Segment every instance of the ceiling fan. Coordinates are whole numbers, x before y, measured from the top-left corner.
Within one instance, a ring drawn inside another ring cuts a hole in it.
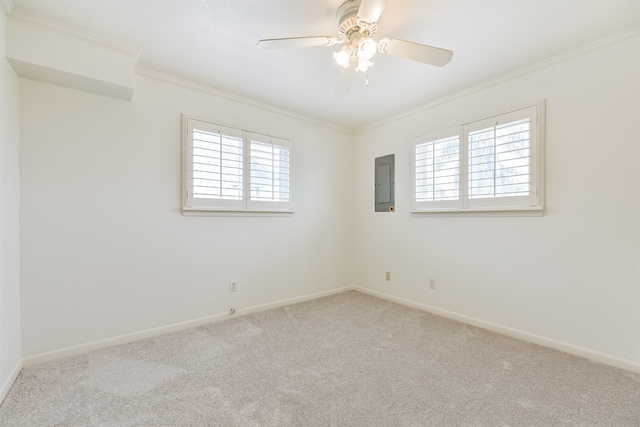
[[[297,47],[322,46],[333,46],[337,44],[343,44],[342,48],[333,54],[335,62],[342,67],[339,79],[335,91],[336,95],[345,95],[349,90],[352,79],[356,71],[367,73],[372,64],[371,59],[377,52],[413,60],[427,64],[442,67],[451,61],[453,55],[452,51],[431,46],[393,38],[383,38],[376,42],[372,37],[377,33],[377,23],[388,0],[348,0],[339,7],[336,14],[338,29],[338,37],[324,36],[315,36],[271,39],[263,39],[258,42],[258,46],[267,49]]]

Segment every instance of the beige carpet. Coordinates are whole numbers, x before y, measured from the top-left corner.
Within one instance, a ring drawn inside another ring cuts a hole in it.
[[[0,408],[0,425],[5,426],[603,426],[611,427],[640,426],[640,376],[442,318],[356,292],[350,292],[246,316],[47,363],[24,369]]]

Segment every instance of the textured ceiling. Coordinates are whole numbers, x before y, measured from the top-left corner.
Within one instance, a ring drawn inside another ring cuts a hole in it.
[[[332,93],[340,70],[331,57],[337,47],[322,47],[264,50],[255,46],[258,39],[318,35],[337,36],[335,13],[344,0],[193,0],[187,1],[139,0],[12,0],[16,10],[50,19],[141,49],[140,66],[354,130],[562,53],[640,25],[640,1],[526,0],[466,1],[390,0],[379,22],[377,38],[388,36],[441,47],[455,51],[452,62],[441,68],[380,54],[373,58],[374,65],[369,73],[369,87],[365,86],[363,74],[358,72],[348,95],[339,98]]]

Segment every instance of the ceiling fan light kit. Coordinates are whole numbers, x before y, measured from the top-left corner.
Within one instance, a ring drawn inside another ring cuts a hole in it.
[[[441,67],[451,61],[453,55],[453,51],[398,39],[383,38],[377,43],[372,37],[377,31],[377,23],[388,0],[348,0],[339,7],[336,14],[336,18],[338,29],[338,38],[326,36],[301,37],[259,40],[258,45],[264,48],[302,47],[311,46],[331,46],[344,43],[340,50],[333,53],[334,60],[342,69],[335,94],[342,95],[348,92],[354,72],[358,71],[366,73],[373,64],[370,60],[378,52]]]
[[[370,60],[376,53],[378,44],[372,39],[365,36],[352,36],[351,40],[341,48],[341,50],[333,54],[335,60],[338,65],[344,68],[349,68],[353,62],[357,62],[357,71],[366,72],[373,64]]]
[[[369,67],[374,64],[369,60],[375,55],[377,49],[377,43],[370,37],[377,32],[377,17],[372,15],[376,11],[367,12],[369,19],[374,18],[370,23],[360,19],[360,11],[362,7],[362,2],[355,0],[349,0],[341,5],[338,9],[336,15],[336,19],[339,30],[340,43],[346,43],[339,52],[334,52],[334,59],[338,65],[348,69],[353,63],[357,63],[356,71],[367,72]],[[381,14],[385,1],[378,1],[376,7]]]

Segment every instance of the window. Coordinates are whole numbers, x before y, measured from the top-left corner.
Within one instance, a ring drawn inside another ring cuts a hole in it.
[[[418,137],[413,139],[414,163],[414,212],[444,211],[541,210],[543,206],[543,121],[544,103],[540,102],[536,105],[428,135]]]
[[[285,209],[290,199],[290,148],[286,141],[257,134],[249,133],[250,149],[250,201],[253,205],[267,207],[276,203]]]
[[[456,128],[415,139],[415,201],[424,205],[443,207],[455,207],[458,203],[460,192],[459,178],[460,174],[460,137]]]
[[[263,211],[286,212],[292,210],[290,186],[290,170],[291,142],[287,140],[222,126],[190,118],[183,117],[184,125],[183,212],[194,211]]]

